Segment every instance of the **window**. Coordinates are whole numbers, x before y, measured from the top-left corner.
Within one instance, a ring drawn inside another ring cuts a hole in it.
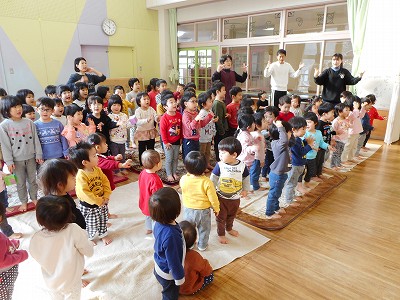
[[[193,71],[191,71],[195,69],[195,51],[191,50],[180,50],[179,53],[179,82],[185,84],[186,84],[191,81],[191,75]]]
[[[195,41],[194,28],[194,24],[184,24],[182,25],[178,25],[178,30],[177,35],[178,39],[178,43],[188,42],[192,42]]]
[[[212,41],[216,41],[218,38],[218,33],[217,35],[218,29],[218,25],[217,21],[213,21],[209,22],[197,23],[197,41],[199,42]]]
[[[325,45],[325,49],[324,53],[322,70],[331,67],[331,63],[332,55],[336,53],[341,53],[343,56],[343,67],[347,69],[351,72],[352,68],[353,52],[352,45],[350,40],[345,40],[347,41],[327,41]]]
[[[279,35],[280,27],[281,12],[275,12],[277,13],[272,13],[254,16],[251,17],[250,22],[250,37],[272,36]]]
[[[321,32],[323,28],[324,12],[324,7],[319,7],[315,8],[308,9],[290,10],[287,11],[287,28],[286,33],[287,35],[294,34],[299,34],[310,33]]]
[[[326,31],[334,31],[349,30],[348,21],[347,5],[345,4],[340,4],[342,5],[328,6],[327,11],[325,30]]]
[[[247,38],[248,24],[248,17],[239,17],[241,18],[224,19],[223,22],[224,26],[223,31],[223,35],[224,39],[232,39],[243,38]]]

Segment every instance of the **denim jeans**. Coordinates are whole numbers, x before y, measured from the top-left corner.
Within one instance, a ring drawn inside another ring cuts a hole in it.
[[[193,209],[184,207],[184,219],[195,225],[198,231],[198,248],[205,249],[208,245],[209,237],[211,230],[211,208],[205,209]]]
[[[268,216],[272,216],[275,212],[279,210],[279,199],[282,193],[283,188],[286,180],[287,180],[288,176],[286,173],[280,175],[276,174],[271,171],[269,174],[269,179],[270,189],[268,195],[266,206],[266,215]]]
[[[154,269],[154,274],[157,280],[161,285],[163,289],[162,290],[162,299],[165,300],[173,300],[178,299],[179,295],[179,291],[180,287],[176,285],[174,280],[167,280],[158,275]]]
[[[199,140],[195,140],[187,139],[183,138],[182,147],[182,154],[183,160],[189,152],[194,151],[199,151],[200,149],[200,145]]]
[[[297,187],[299,176],[303,173],[305,166],[303,165],[301,166],[292,166],[292,168],[288,174],[288,180],[285,187],[285,194],[286,204],[290,204],[292,202],[295,195],[296,185]]]
[[[165,153],[165,168],[167,176],[171,176],[176,173],[178,164],[179,153],[180,145],[170,145],[172,146],[168,149],[166,148],[164,149]]]
[[[250,180],[250,184],[252,185],[254,191],[258,190],[260,187],[259,183],[259,179],[261,171],[261,166],[260,160],[256,159],[255,159],[252,165],[249,169]]]

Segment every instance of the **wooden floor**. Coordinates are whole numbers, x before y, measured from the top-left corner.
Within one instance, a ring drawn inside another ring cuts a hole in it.
[[[195,295],[181,299],[307,299],[400,299],[400,144],[381,147],[372,157],[349,172],[345,183],[327,195],[314,207],[287,227],[276,232],[258,231],[272,240],[267,244],[215,272],[215,280],[209,287]]]

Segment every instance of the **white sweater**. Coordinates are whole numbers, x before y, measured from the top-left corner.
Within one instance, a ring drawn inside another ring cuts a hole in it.
[[[289,76],[293,78],[295,78],[299,76],[300,70],[294,71],[293,67],[289,64],[290,63],[285,62],[281,65],[279,62],[275,62],[271,64],[269,68],[266,67],[264,71],[264,77],[268,77],[271,76],[271,89],[275,91],[275,90],[280,91],[287,91],[288,79]]]
[[[32,257],[40,264],[44,280],[48,288],[53,291],[69,292],[81,287],[81,279],[84,269],[84,256],[93,256],[93,244],[88,239],[87,232],[74,223],[69,223],[66,228],[58,232],[53,232],[43,229],[35,233],[30,241],[29,251]]]

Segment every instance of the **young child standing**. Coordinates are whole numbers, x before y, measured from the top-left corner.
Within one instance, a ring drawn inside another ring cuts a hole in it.
[[[268,105],[267,95],[265,91],[261,91],[263,92],[258,93],[258,100],[256,104],[257,108],[257,112],[263,112]]]
[[[159,118],[154,108],[150,106],[150,99],[147,93],[142,92],[137,95],[136,101],[138,106],[135,112],[135,116],[137,120],[137,128],[135,134],[135,141],[138,141],[139,145],[139,157],[140,165],[142,165],[141,157],[143,152],[150,149],[154,149],[155,143],[155,139],[158,133],[155,127],[155,122],[158,122]]]
[[[181,204],[179,196],[175,189],[168,187],[164,187],[155,192],[151,197],[149,202],[150,214],[151,218],[155,221],[154,230],[154,235],[155,239],[154,246],[154,258],[155,264],[154,275],[163,288],[162,293],[162,298],[174,300],[178,299],[179,295],[179,286],[185,282],[184,264],[186,252],[186,247],[184,237],[181,229],[176,220],[180,213],[181,209]]]
[[[211,226],[211,217],[210,208],[212,207],[216,216],[218,216],[220,208],[218,198],[213,183],[204,173],[207,167],[205,156],[198,151],[192,151],[185,157],[184,161],[185,167],[188,173],[180,178],[180,186],[182,190],[182,201],[185,208],[184,211],[184,219],[195,225],[199,233],[199,239],[197,245],[198,250],[203,251],[207,250]]]
[[[284,213],[286,212],[284,208],[279,208],[279,199],[283,190],[284,184],[288,177],[287,172],[288,174],[289,169],[288,165],[290,161],[289,150],[289,140],[292,133],[292,129],[290,123],[279,121],[279,120],[275,122],[276,127],[271,130],[271,134],[272,140],[271,144],[274,157],[274,161],[271,165],[271,169],[269,176],[270,189],[268,195],[266,206],[266,219],[276,219],[281,218],[280,213]]]
[[[18,240],[9,239],[7,236],[0,232],[0,258],[1,256],[0,265],[0,295],[1,299],[12,299],[12,296],[15,282],[18,276],[18,264],[24,261],[28,258],[28,252],[24,250],[18,250],[20,243]],[[3,217],[6,211],[3,205],[0,202],[0,222],[4,221]]]
[[[234,86],[229,92],[232,102],[230,103],[226,106],[227,118],[229,129],[227,135],[228,136],[233,136],[235,133],[238,127],[238,113],[243,96],[242,94],[242,90],[240,87]]]
[[[110,182],[98,166],[98,158],[95,147],[86,142],[81,142],[70,149],[70,159],[79,168],[76,179],[76,193],[79,200],[79,205],[78,207],[85,219],[87,226],[86,230],[87,230],[89,236],[89,240],[93,241],[97,232],[100,239],[107,245],[111,243],[112,239],[107,236],[107,228],[106,224],[108,220],[108,210],[107,205],[111,192]]]
[[[360,134],[355,154],[355,156],[360,158],[364,158],[364,157],[360,155],[360,151],[365,142],[366,139],[368,134],[374,129],[372,125],[370,123],[370,117],[368,113],[365,113],[364,117],[361,119],[363,131]],[[362,100],[362,106],[364,102],[369,103],[364,107],[367,112],[368,112],[372,106],[372,101],[368,98],[367,97]]]
[[[207,116],[203,117],[198,114],[198,101],[195,94],[191,92],[185,92],[181,100],[181,106],[185,108],[182,117],[182,133],[183,137],[182,144],[182,156],[185,157],[191,151],[200,151],[200,145],[199,141],[200,137],[200,129],[208,124],[214,116],[213,112],[209,112]]]
[[[87,104],[86,103],[86,102],[88,98],[88,85],[84,82],[79,82],[75,83],[75,86],[73,94],[73,103],[77,105],[83,109],[85,109]]]
[[[36,217],[38,224],[43,228],[34,234],[30,242],[29,250],[33,258],[38,262],[41,267],[44,281],[49,291],[51,299],[80,299],[82,284],[81,277],[84,271],[85,260],[84,256],[93,256],[93,245],[87,238],[86,232],[76,224],[70,222],[72,215],[70,202],[63,197],[53,196],[45,196],[40,199],[36,208]]]
[[[57,120],[62,123],[63,127],[67,125],[67,119],[65,115],[64,114],[64,105],[61,99],[59,98],[55,98],[54,101],[54,110],[52,115],[51,118]]]
[[[52,114],[54,110],[54,100],[46,97],[38,99],[37,103],[40,116],[39,120],[34,122],[42,149],[43,155],[43,160],[55,158],[62,158],[67,157],[68,153],[68,143],[65,137],[61,134],[64,130],[64,126],[57,120],[52,119]]]
[[[220,205],[220,212],[216,218],[217,224],[217,231],[219,242],[223,244],[227,244],[228,240],[225,236],[225,230],[229,234],[235,237],[239,236],[239,232],[233,229],[233,222],[238,210],[240,203],[240,197],[246,197],[250,187],[249,173],[245,164],[237,159],[238,155],[242,152],[242,147],[239,141],[233,137],[226,137],[218,144],[218,150],[220,153],[221,161],[217,163],[211,174],[210,178],[215,185]]]
[[[365,98],[370,99],[370,100],[372,104],[368,111],[367,112],[369,116],[370,120],[370,125],[373,129],[373,124],[374,120],[385,120],[388,118],[387,117],[379,115],[378,111],[377,110],[374,105],[375,105],[376,99],[375,95],[371,94],[370,94],[365,97]],[[366,134],[366,138],[361,149],[364,151],[368,151],[369,150],[366,146],[367,143],[370,137],[372,129]]]
[[[42,164],[42,148],[37,134],[36,127],[32,121],[22,117],[22,103],[20,99],[14,96],[6,96],[1,100],[2,104],[1,111],[5,119],[0,125],[0,143],[2,148],[3,158],[10,172],[15,174],[17,178],[17,190],[18,196],[22,204],[19,208],[19,211],[27,211],[28,196],[26,183],[28,182],[29,186],[29,194],[32,201],[36,204],[38,187],[36,181],[36,163]]]
[[[214,147],[216,159],[218,161],[220,160],[218,148],[218,145],[221,140],[225,138],[228,133],[229,128],[227,120],[227,114],[225,100],[225,93],[226,95],[225,85],[221,82],[215,83],[212,89],[215,90],[215,99],[212,106],[212,111],[215,117],[219,117],[216,123],[215,122],[217,132],[214,139]]]
[[[291,103],[291,98],[288,96],[286,95],[279,98],[279,104],[280,112],[278,117],[277,120],[285,121],[288,122],[294,115],[291,111],[290,113]]]
[[[86,141],[88,136],[96,131],[96,126],[92,119],[88,118],[87,121],[89,125],[82,123],[83,117],[82,108],[75,104],[72,104],[64,108],[67,119],[67,124],[61,134],[66,138],[68,143],[69,147],[75,146],[78,142],[82,141]]]
[[[98,86],[96,91],[97,95],[98,96],[103,99],[103,109],[106,113],[110,112],[108,110],[108,102],[111,96],[110,88],[107,86]]]
[[[341,157],[343,152],[344,146],[347,141],[348,137],[349,122],[347,118],[350,112],[350,107],[345,103],[340,103],[335,106],[335,110],[338,117],[335,118],[332,123],[332,130],[337,134],[333,138],[335,145],[335,149],[332,154],[331,161],[331,167],[335,170],[339,170],[343,167],[341,164]]]
[[[179,152],[182,136],[182,116],[177,110],[177,103],[174,98],[172,93],[163,93],[163,97],[161,99],[161,103],[167,112],[162,115],[160,122],[160,134],[164,145],[165,161],[165,168],[167,176],[167,180],[172,183],[178,181],[178,176],[176,172],[178,165]]]
[[[26,89],[22,89],[17,91],[16,96],[17,97],[22,101],[22,103],[30,105],[33,107],[36,107],[36,102],[34,98],[34,94],[32,90]]]
[[[292,95],[291,102],[290,112],[291,112],[295,115],[293,116],[298,116],[302,117],[304,113],[304,112],[301,108],[301,100],[300,96],[296,95]]]
[[[255,158],[252,167],[250,171],[250,180],[254,190],[258,190],[262,191],[267,189],[264,187],[260,187],[259,181],[260,177],[261,171],[265,164],[266,150],[266,140],[262,132],[268,128],[267,121],[264,116],[264,111],[254,113],[255,130],[250,134],[253,136],[257,149],[255,153]]]
[[[146,150],[142,155],[142,161],[144,169],[140,173],[138,181],[139,187],[139,207],[145,216],[145,220],[146,234],[151,234],[153,222],[150,216],[149,205],[149,200],[151,196],[157,191],[163,187],[163,184],[160,178],[156,172],[162,168],[162,163],[160,155],[157,151],[150,149],[152,150]]]
[[[129,116],[133,116],[135,115],[136,105],[136,98],[137,96],[140,91],[141,85],[140,87],[140,82],[138,78],[130,78],[128,82],[128,86],[129,86],[131,90],[130,92],[126,94],[126,98],[129,102],[133,103],[134,107],[129,109]],[[132,148],[136,148],[136,145],[134,141],[134,136],[136,128],[136,125],[130,128],[130,143],[132,147]]]
[[[66,85],[59,85],[57,88],[57,93],[58,97],[62,100],[64,106],[66,106],[71,105],[73,101],[72,96],[71,89]]]
[[[214,135],[215,137],[216,131],[215,122],[218,122],[218,117],[214,117],[208,124],[200,129],[200,140],[199,138],[200,146],[200,152],[204,154],[206,158],[207,164],[207,169],[212,172],[213,167],[210,163],[211,151],[211,145]],[[211,112],[212,113],[211,109],[213,104],[212,97],[212,93],[208,91],[209,92],[201,93],[198,97],[199,105],[201,108],[199,114],[201,117],[206,116]]]
[[[22,117],[26,118],[32,121],[33,123],[36,119],[36,115],[35,108],[27,104],[22,104],[23,110]],[[3,121],[3,118],[2,119]]]
[[[285,202],[283,207],[292,206],[299,206],[294,200],[296,190],[304,194],[308,191],[303,188],[302,182],[298,182],[300,177],[304,171],[306,162],[306,154],[312,149],[310,145],[315,141],[312,137],[305,138],[307,139],[302,139],[306,132],[307,122],[303,117],[293,117],[289,122],[292,127],[292,133],[295,138],[295,144],[290,147],[292,167],[288,174],[288,178],[287,182],[285,186]]]
[[[197,251],[191,250],[197,238],[196,226],[187,221],[181,221],[179,224],[183,233],[186,245],[186,253],[184,267],[185,277],[185,281],[180,287],[179,293],[182,295],[192,295],[196,293],[207,286],[213,281],[214,277],[212,268],[208,261],[201,256]]]

